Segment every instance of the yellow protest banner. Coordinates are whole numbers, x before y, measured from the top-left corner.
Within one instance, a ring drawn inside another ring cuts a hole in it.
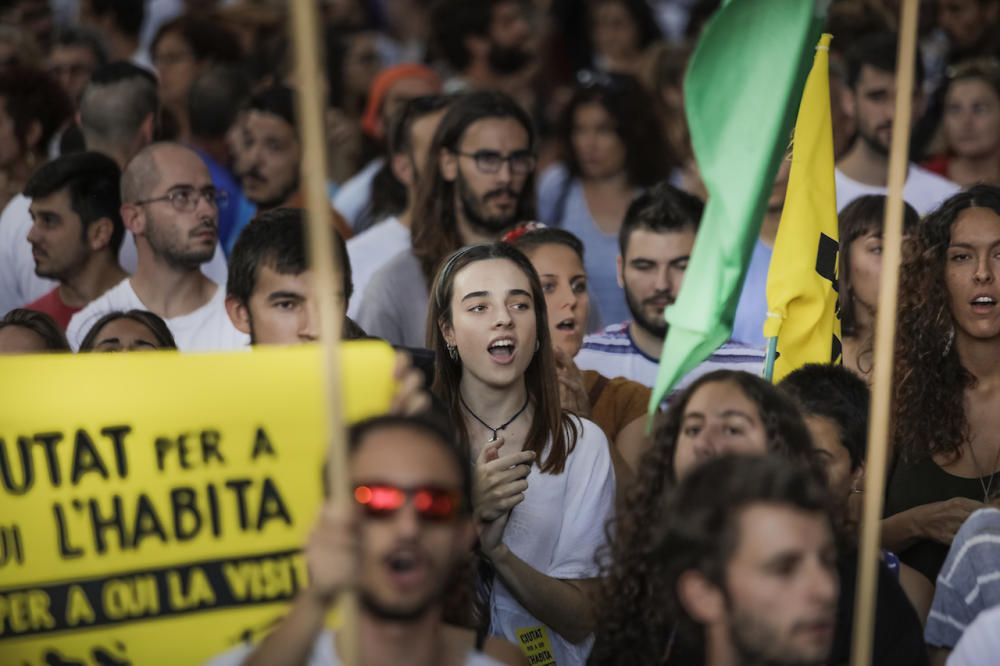
[[[320,348],[311,346],[227,354],[94,354],[0,358],[0,663],[21,665],[196,664],[268,629],[306,579],[300,551],[323,498],[323,461],[327,448],[320,383]],[[382,342],[357,342],[343,347],[344,409],[349,422],[385,411],[392,396],[393,351]]]

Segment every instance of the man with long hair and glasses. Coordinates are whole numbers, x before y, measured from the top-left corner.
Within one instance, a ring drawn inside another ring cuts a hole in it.
[[[236,329],[230,321],[225,308],[225,290],[202,274],[199,267],[213,257],[218,240],[218,207],[227,203],[224,194],[213,186],[207,167],[191,149],[172,143],[158,143],[143,149],[127,164],[122,177],[122,216],[125,226],[135,237],[138,259],[136,272],[92,302],[71,319],[66,333],[71,345],[75,350],[93,323],[109,311],[140,309],[153,312],[165,320],[181,351],[217,351],[245,347],[248,337]]]
[[[446,257],[464,246],[497,240],[519,222],[535,218],[534,172],[536,163],[534,130],[529,115],[508,96],[497,92],[475,92],[456,99],[442,118],[429,149],[428,167],[419,179],[411,223],[411,248],[396,255],[373,275],[363,295],[356,320],[365,331],[399,345],[422,347],[425,342],[429,287],[440,265]]]

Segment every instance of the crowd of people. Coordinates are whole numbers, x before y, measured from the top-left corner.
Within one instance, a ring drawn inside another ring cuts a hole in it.
[[[894,127],[899,1],[834,0],[826,15],[839,232],[839,314],[843,336],[843,365],[806,365],[774,385],[763,379],[767,277],[788,183],[789,160],[778,169],[736,307],[732,336],[678,383],[647,430],[646,414],[668,330],[664,314],[682,288],[699,227],[706,200],[684,118],[684,69],[719,0],[321,0],[328,185],[343,339],[381,338],[398,349],[400,390],[391,412],[350,427],[351,503],[327,502],[304,549],[310,577],[273,630],[214,659],[213,664],[338,664],[342,645],[324,618],[346,590],[361,596],[360,641],[364,664],[690,664],[724,666],[845,664],[850,655],[889,152]],[[305,139],[296,114],[298,86],[285,2],[262,0],[3,0],[0,11],[0,354],[238,350],[319,340],[318,292],[309,262],[301,167]],[[907,172],[890,449],[875,617],[874,664],[986,666],[1000,650],[1000,355],[1000,0],[922,0]]]

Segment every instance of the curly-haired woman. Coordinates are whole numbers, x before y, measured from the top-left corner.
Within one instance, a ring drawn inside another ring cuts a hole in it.
[[[774,386],[750,373],[722,369],[700,377],[675,399],[651,449],[643,456],[634,487],[628,496],[627,509],[618,517],[610,552],[613,563],[601,583],[597,637],[590,664],[671,664],[702,663],[696,656],[701,648],[700,636],[675,631],[679,619],[664,603],[672,594],[663,588],[662,563],[654,556],[660,531],[654,527],[661,523],[663,502],[678,481],[700,462],[726,453],[747,454],[773,453],[810,465],[816,465],[810,434],[796,405]]]
[[[882,545],[898,553],[901,559],[934,582],[956,531],[972,512],[1000,495],[1000,408],[1000,235],[1000,188],[980,184],[951,197],[921,223],[911,239],[901,273],[896,372],[897,381],[893,419],[894,466],[889,478]]]

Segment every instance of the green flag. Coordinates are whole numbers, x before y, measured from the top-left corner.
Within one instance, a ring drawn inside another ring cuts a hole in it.
[[[730,337],[738,298],[779,163],[785,149],[814,46],[821,27],[815,2],[808,0],[732,0],[719,9],[707,25],[692,56],[685,78],[685,104],[693,150],[709,196],[679,298],[665,313],[669,327],[649,408],[652,415],[670,389]]]

